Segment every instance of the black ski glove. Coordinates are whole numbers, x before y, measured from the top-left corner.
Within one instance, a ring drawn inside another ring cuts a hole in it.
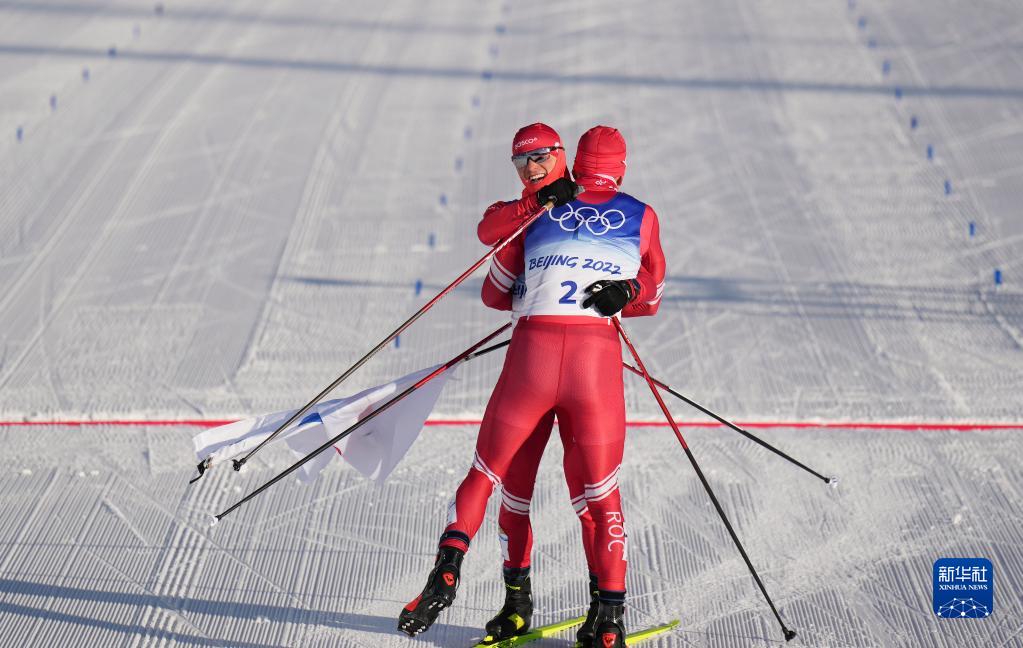
[[[602,315],[608,317],[615,315],[638,296],[641,287],[635,279],[629,280],[599,280],[585,288],[585,292],[588,296],[581,305],[585,309],[592,306]]]
[[[544,187],[537,192],[537,198],[540,205],[543,205],[550,201],[554,201],[554,207],[558,207],[566,204],[575,199],[579,187],[572,180],[563,177]]]

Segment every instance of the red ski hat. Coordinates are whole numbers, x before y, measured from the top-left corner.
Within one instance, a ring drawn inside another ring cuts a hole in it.
[[[578,179],[588,176],[602,176],[616,181],[625,174],[626,166],[626,143],[620,132],[616,129],[608,126],[598,125],[585,132],[579,140],[573,167],[573,175]]]
[[[513,138],[512,155],[518,155],[535,149],[547,147],[562,147],[561,138],[553,128],[543,123],[535,123],[523,127],[518,130]]]
[[[535,123],[523,127],[518,130],[513,138],[512,155],[517,155],[541,148],[563,148],[561,137],[554,129],[544,123]],[[524,181],[523,197],[534,194],[540,189],[551,184],[560,178],[568,176],[567,158],[564,150],[553,151],[557,163],[544,179],[534,184],[530,184]]]

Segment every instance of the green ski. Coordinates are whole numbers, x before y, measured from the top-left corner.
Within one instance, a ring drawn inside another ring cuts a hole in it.
[[[626,645],[630,646],[645,640],[653,638],[669,631],[673,629],[681,623],[677,619],[662,625],[631,633],[626,636]]]
[[[580,624],[585,620],[585,616],[570,619],[542,626],[536,627],[522,635],[500,641],[488,643],[486,638],[474,645],[478,647],[499,648],[509,648],[526,644],[553,635]]]

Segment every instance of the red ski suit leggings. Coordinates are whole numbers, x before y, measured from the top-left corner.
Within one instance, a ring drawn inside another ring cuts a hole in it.
[[[537,466],[550,432],[550,417],[556,414],[566,446],[566,466],[571,474],[568,481],[582,484],[581,493],[572,492],[577,513],[583,516],[584,540],[591,569],[596,572],[600,589],[625,591],[626,539],[618,483],[625,438],[625,416],[620,341],[610,320],[572,317],[573,323],[548,322],[542,317],[521,318],[516,326],[501,375],[487,407],[479,433],[473,465],[457,491],[441,545],[466,549],[482,523],[489,498],[495,486],[502,487],[502,516],[527,513]],[[528,558],[529,547],[509,547],[509,553]],[[528,534],[523,541],[532,542]]]

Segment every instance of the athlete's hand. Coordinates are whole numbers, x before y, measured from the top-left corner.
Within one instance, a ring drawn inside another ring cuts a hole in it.
[[[633,280],[600,280],[586,287],[584,292],[589,295],[582,303],[583,309],[594,307],[602,316],[609,317],[615,315],[638,296],[640,287],[637,281]]]
[[[578,185],[568,178],[560,178],[549,185],[544,187],[537,192],[537,198],[540,205],[543,205],[550,201],[554,201],[554,207],[562,206],[574,200],[578,191]]]

